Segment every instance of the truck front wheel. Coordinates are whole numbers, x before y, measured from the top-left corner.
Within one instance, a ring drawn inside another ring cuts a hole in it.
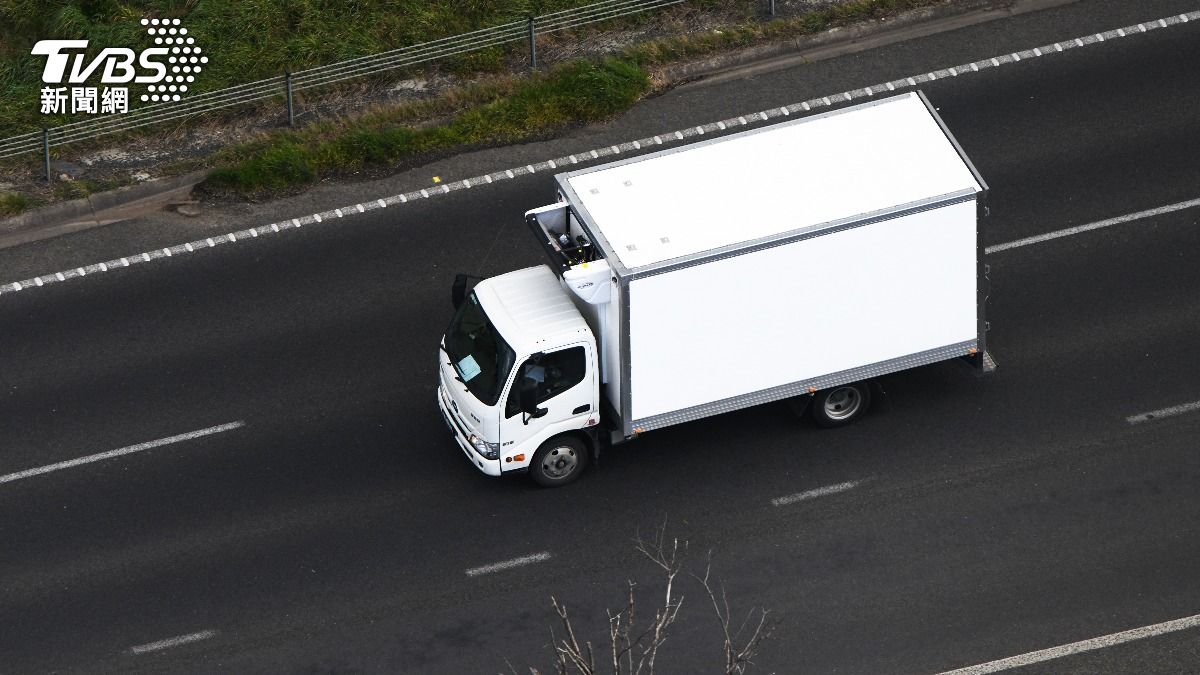
[[[870,389],[866,383],[853,383],[824,390],[814,394],[809,409],[813,419],[819,426],[830,428],[849,425],[864,415],[870,404]]]
[[[572,482],[583,472],[588,460],[588,452],[583,442],[571,435],[563,435],[549,439],[541,445],[534,455],[529,467],[530,474],[534,481],[544,487],[557,487]]]

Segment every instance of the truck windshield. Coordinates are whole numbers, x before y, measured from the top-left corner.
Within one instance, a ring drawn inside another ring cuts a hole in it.
[[[445,335],[445,346],[453,367],[467,387],[480,401],[489,406],[495,405],[515,359],[515,354],[492,324],[483,310],[473,291],[455,314]]]

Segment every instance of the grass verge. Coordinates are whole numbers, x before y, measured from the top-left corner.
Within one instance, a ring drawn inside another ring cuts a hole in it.
[[[0,217],[9,217],[17,215],[26,210],[36,205],[36,201],[32,198],[22,193],[0,193]]]
[[[560,128],[600,120],[626,110],[650,89],[648,69],[708,54],[785,38],[811,34],[860,21],[889,16],[901,11],[941,4],[947,0],[857,0],[796,16],[767,22],[749,21],[709,32],[653,40],[626,48],[621,56],[595,63],[577,60],[529,80],[509,78],[456,93],[459,111],[444,125],[415,129],[407,125],[456,105],[445,100],[420,103],[333,124],[322,122],[300,131],[275,132],[263,140],[221,151],[215,160],[219,167],[202,186],[205,190],[257,197],[295,190],[320,179],[378,167],[393,167],[467,147],[503,144],[539,137]]]
[[[421,129],[397,124],[400,119],[414,115],[412,110],[389,111],[335,124],[319,124],[302,130],[274,132],[263,140],[219,152],[217,162],[226,164],[214,171],[203,185],[208,190],[227,190],[250,196],[301,187],[323,177],[359,171],[367,167],[393,166],[459,148],[509,143],[537,137],[570,125],[597,121],[626,110],[651,88],[647,72],[627,59],[611,58],[598,62],[578,61],[565,64],[527,80],[512,80],[507,87],[494,87],[475,93],[493,98],[456,114],[446,123]]]
[[[546,136],[562,128],[601,120],[625,111],[652,88],[649,72],[655,68],[714,53],[815,33],[869,19],[885,18],[906,10],[949,4],[954,0],[851,0],[798,16],[763,22],[748,14],[746,20],[701,33],[655,39],[626,47],[619,55],[599,62],[579,61],[568,63],[530,78],[499,74],[468,86],[452,89],[434,98],[377,111],[354,118],[318,121],[302,129],[272,132],[255,141],[227,147],[206,160],[182,160],[166,168],[167,175],[209,166],[218,167],[201,188],[211,193],[230,194],[260,199],[298,191],[316,180],[359,173],[392,171],[468,148],[499,145]],[[41,202],[20,193],[0,195],[0,217],[10,216]],[[56,189],[54,200],[67,199],[94,191],[90,185]],[[723,0],[706,0],[696,4],[721,5]],[[443,120],[433,127],[430,120]]]
[[[866,20],[887,18],[903,11],[948,4],[950,0],[856,0],[795,16],[765,22],[748,21],[705,33],[656,39],[628,47],[624,53],[625,57],[644,67],[665,65],[685,59],[777,40],[808,35]]]

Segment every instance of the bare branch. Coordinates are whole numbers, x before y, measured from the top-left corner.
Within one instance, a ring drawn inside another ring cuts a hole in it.
[[[508,668],[510,675],[519,675],[513,664],[505,657],[505,662]],[[530,675],[541,675],[539,670],[536,667],[529,666]]]
[[[633,547],[663,573],[665,580],[661,602],[654,607],[649,620],[641,627],[638,622],[636,582],[628,579],[626,605],[622,611],[605,610],[608,622],[609,657],[613,675],[654,675],[659,648],[669,639],[671,627],[678,618],[684,598],[675,584],[683,569],[689,542],[666,536],[667,523],[665,519],[648,539],[637,532]],[[687,573],[699,582],[705,592],[722,631],[725,675],[743,675],[752,664],[763,642],[771,635],[778,623],[767,609],[752,608],[746,613],[736,631],[731,632],[732,613],[725,587],[712,579],[712,554],[709,550],[703,574]],[[597,675],[594,644],[589,641],[581,643],[570,620],[566,606],[552,596],[551,600],[565,634],[559,638],[551,626],[551,641],[555,654],[555,671],[557,675]],[[748,637],[743,637],[751,625],[754,629]],[[510,675],[519,675],[510,663]],[[530,675],[539,675],[536,669],[530,668]]]
[[[552,595],[552,603],[561,621],[567,636],[554,644],[559,657],[559,664],[558,669],[561,674],[568,672],[567,664],[573,665],[581,675],[595,675],[595,663],[591,642],[585,643],[586,649],[581,649],[572,625],[568,617],[566,606],[559,603]]]
[[[762,643],[774,630],[775,622],[769,618],[770,612],[765,609],[757,610],[760,614],[758,624],[754,632],[745,643],[739,646],[739,639],[747,622],[756,610],[751,609],[736,632],[731,635],[730,630],[731,613],[725,587],[721,586],[719,600],[710,580],[712,554],[709,550],[703,576],[692,574],[706,592],[722,630],[724,641],[725,671],[727,675],[742,675],[752,663],[752,659],[756,656]]]

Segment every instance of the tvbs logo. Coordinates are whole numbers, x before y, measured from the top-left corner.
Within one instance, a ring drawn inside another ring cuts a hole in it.
[[[155,46],[139,51],[122,47],[106,48],[89,60],[84,52],[90,43],[86,40],[41,40],[34,45],[31,55],[47,57],[41,79],[48,85],[84,85],[94,76],[99,75],[100,84],[105,85],[101,94],[97,87],[65,86],[49,86],[42,89],[42,113],[47,114],[65,113],[128,112],[128,88],[107,85],[145,84],[149,93],[141,95],[141,100],[157,102],[179,101],[208,61],[186,29],[179,26],[180,19],[142,19],[141,23],[154,38]],[[66,104],[69,88],[71,101],[69,109]]]

